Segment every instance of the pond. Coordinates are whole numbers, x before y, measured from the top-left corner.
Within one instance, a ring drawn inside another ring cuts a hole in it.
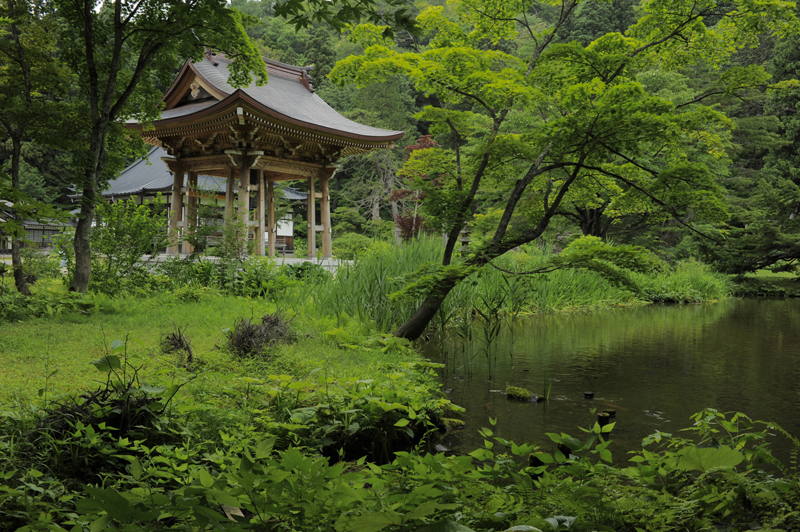
[[[517,321],[513,336],[507,328],[492,349],[492,381],[478,325],[473,326],[472,357],[465,356],[460,344],[451,339],[444,343],[448,369],[442,372],[443,385],[453,402],[465,408],[466,429],[449,433],[445,443],[455,451],[470,451],[484,442],[477,429],[490,426],[488,418],[497,418],[496,434],[513,441],[535,443],[549,451],[553,446],[546,432],[563,432],[583,439],[579,428],[592,426],[602,409],[615,409],[617,413],[613,435],[616,463],[625,462],[625,451],[641,447],[642,438],[659,430],[672,433],[691,425],[690,416],[704,408],[743,412],[753,419],[776,422],[795,436],[800,436],[800,300],[757,300],[747,299],[697,305],[651,306],[583,314],[531,316]],[[551,382],[549,402],[534,404],[509,401],[504,393],[507,385],[521,386],[540,396]],[[428,345],[428,354],[434,361],[445,362],[436,340]],[[788,444],[782,441],[775,450],[782,459],[788,458]],[[585,399],[585,392],[594,392],[594,399]]]

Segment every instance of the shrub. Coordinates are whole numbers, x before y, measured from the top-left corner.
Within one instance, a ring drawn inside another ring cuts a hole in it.
[[[66,284],[74,276],[75,261],[74,240],[75,228],[71,226],[64,226],[60,232],[52,237],[51,241],[60,259],[64,259],[67,275],[63,278]]]
[[[199,302],[216,292],[211,288],[192,282],[191,283],[180,286],[172,290],[172,295],[178,300],[184,302]]]
[[[25,296],[15,291],[11,292],[0,293],[0,322],[7,321],[12,321],[45,316],[52,316],[71,311],[76,311],[86,314],[98,308],[98,302],[90,296],[75,293],[59,294],[54,294],[46,292],[38,292],[32,296]]]
[[[299,258],[306,258],[308,254],[307,247],[307,243],[306,239],[295,237],[294,240],[294,257]]]
[[[274,284],[278,276],[279,269],[276,261],[267,257],[256,256],[252,256],[244,260],[239,268],[235,270],[233,276],[226,279],[230,289],[229,291],[236,295],[252,297],[266,296],[275,289]],[[230,268],[228,272],[230,275]]]
[[[23,264],[23,271],[26,277],[30,276],[34,279],[39,278],[55,278],[60,277],[61,273],[60,266],[60,259],[53,255],[42,251],[37,243],[30,243],[21,248],[21,256]]]
[[[114,280],[130,276],[137,270],[143,267],[141,261],[144,255],[152,254],[169,244],[165,218],[154,214],[151,203],[138,205],[132,199],[115,203],[100,202],[97,208],[99,223],[92,231],[91,238],[92,251],[94,255],[93,260],[96,264],[93,268],[93,276],[102,270],[106,283],[100,283],[98,287],[107,291],[113,291]]]
[[[649,301],[660,303],[676,303],[697,302],[718,299],[723,299],[729,296],[732,291],[732,284],[729,276],[714,272],[706,265],[693,260],[678,262],[674,270],[656,275],[638,275],[638,281],[642,288],[641,297]]]
[[[320,281],[329,279],[333,276],[331,273],[319,264],[311,262],[305,262],[297,264],[290,264],[282,266],[282,272],[290,279],[312,281]]]
[[[358,258],[369,248],[373,241],[372,239],[363,235],[355,233],[346,233],[333,241],[333,253],[336,258],[343,260],[354,260]]]
[[[248,319],[239,319],[232,328],[225,333],[228,350],[234,355],[240,358],[252,358],[266,355],[267,349],[283,341],[293,341],[295,337],[290,327],[290,323],[279,313],[264,315],[261,320],[261,324],[254,324]]]

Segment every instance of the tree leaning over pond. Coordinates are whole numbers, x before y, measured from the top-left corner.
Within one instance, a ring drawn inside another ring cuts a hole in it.
[[[122,134],[121,122],[126,119],[151,120],[159,116],[161,92],[158,85],[168,86],[177,64],[185,58],[200,58],[207,47],[221,51],[234,60],[230,82],[237,87],[249,85],[253,74],[259,84],[267,83],[267,72],[256,48],[246,35],[243,25],[243,15],[218,0],[190,0],[183,2],[170,2],[163,0],[120,0],[110,3],[93,0],[56,0],[57,9],[66,24],[62,36],[62,56],[78,76],[84,118],[85,148],[76,160],[76,178],[83,193],[79,218],[75,234],[75,274],[70,284],[70,291],[86,292],[91,273],[89,233],[99,192],[108,176],[108,163],[115,149],[112,145]]]
[[[564,204],[589,188],[613,186],[628,193],[632,200],[654,206],[685,224],[692,215],[718,221],[727,217],[720,188],[708,163],[723,158],[730,125],[725,116],[702,103],[708,94],[695,92],[679,103],[646,88],[637,77],[645,71],[670,72],[701,61],[720,66],[737,49],[756,44],[759,33],[770,32],[782,37],[798,30],[793,4],[780,0],[755,3],[745,0],[722,4],[715,1],[651,0],[642,3],[642,18],[624,34],[609,33],[586,46],[556,43],[554,38],[581,0],[534,2],[522,0],[462,0],[449,4],[453,11],[431,6],[416,19],[431,39],[427,47],[411,54],[394,51],[378,26],[361,26],[354,33],[366,51],[340,62],[331,74],[341,82],[369,83],[400,72],[410,77],[417,89],[436,97],[442,105],[426,107],[418,118],[431,122],[433,133],[448,133],[456,140],[449,149],[417,150],[403,168],[426,193],[428,214],[447,235],[443,261],[435,273],[423,276],[405,291],[425,298],[417,313],[394,333],[398,336],[415,339],[423,332],[452,288],[480,267],[509,250],[540,237]],[[458,264],[451,263],[460,231],[473,212],[479,191],[501,191],[504,211],[491,237]],[[728,69],[718,82],[728,92],[769,78],[759,67],[748,70]],[[521,43],[517,56],[490,48],[487,44],[513,40]]]

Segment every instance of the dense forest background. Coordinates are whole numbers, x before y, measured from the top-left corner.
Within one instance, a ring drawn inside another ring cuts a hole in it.
[[[643,205],[624,205],[620,192],[600,186],[565,202],[544,238],[563,247],[580,234],[596,236],[615,244],[642,244],[671,262],[693,256],[714,263],[722,272],[741,273],[765,267],[792,269],[800,253],[798,242],[800,202],[800,87],[787,82],[800,77],[800,35],[779,40],[764,33],[757,46],[736,52],[725,65],[706,65],[701,61],[678,72],[661,72],[657,63],[638,76],[645,89],[660,94],[689,95],[723,113],[731,121],[721,135],[725,151],[708,165],[717,183],[724,188],[726,219],[705,219],[690,209],[676,215]],[[319,23],[298,29],[275,15],[270,2],[234,0],[231,6],[251,17],[245,28],[263,56],[295,65],[313,65],[313,87],[324,100],[348,118],[374,126],[407,132],[395,149],[344,159],[332,185],[334,239],[353,233],[370,237],[405,239],[428,227],[422,207],[425,198],[401,169],[413,150],[430,146],[450,147],[465,140],[440,131],[432,132],[429,123],[417,117],[425,105],[438,105],[437,99],[417,90],[407,78],[399,75],[358,87],[328,78],[337,61],[364,51],[347,28],[341,32]],[[73,209],[68,197],[76,180],[74,168],[81,141],[65,121],[62,130],[50,135],[31,127],[22,140],[19,176],[21,190],[37,200]],[[624,33],[638,18],[636,0],[580,3],[554,37],[558,43],[578,42],[583,46],[610,32]],[[486,222],[499,217],[502,190],[481,189],[470,230],[473,238],[480,238]],[[104,178],[110,178],[142,152],[142,146],[121,131],[110,139],[112,158]],[[71,87],[83,82],[62,71],[50,74],[56,79],[51,99],[63,102],[78,97]],[[729,91],[723,82],[726,71],[747,72],[747,67],[763,67],[772,78],[753,77],[752,84],[740,83],[736,91]],[[393,35],[396,50],[415,51],[427,45],[426,37],[399,30]],[[12,139],[8,128],[0,127],[0,169],[8,174],[12,164]],[[485,43],[485,47],[523,56],[525,43],[517,38]],[[432,5],[448,6],[443,0],[416,1],[413,15]],[[535,13],[546,24],[559,15],[545,10]],[[58,55],[63,43],[49,43],[51,55]],[[62,122],[61,110],[55,108],[51,125]],[[170,79],[151,80],[163,92]],[[175,53],[173,69],[176,73],[184,59]],[[84,112],[78,107],[71,110],[73,120]],[[295,224],[301,239],[306,224]]]

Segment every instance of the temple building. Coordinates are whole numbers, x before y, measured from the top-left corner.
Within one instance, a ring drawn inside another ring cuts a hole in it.
[[[167,154],[161,147],[153,146],[149,150],[146,158],[139,159],[127,167],[113,180],[109,182],[109,187],[102,192],[102,196],[111,202],[132,199],[138,204],[153,202],[158,195],[169,198],[173,187],[174,177],[163,159],[167,158]],[[218,225],[220,231],[212,235],[208,235],[206,242],[211,245],[218,239],[223,221],[222,207],[226,199],[226,178],[197,174],[196,179],[196,187],[188,193],[198,196],[195,201],[198,218],[195,225]],[[293,219],[296,214],[305,212],[307,204],[307,193],[285,186],[275,188],[281,191],[283,207],[283,219],[276,220],[276,248],[282,254],[294,252],[294,240]],[[153,204],[154,214],[170,216],[168,207],[162,209],[161,203]],[[257,208],[256,199],[251,196],[249,207],[252,213]],[[188,187],[188,179],[185,175],[182,188]],[[198,208],[201,203],[211,209]],[[81,195],[73,195],[73,199],[79,199]]]
[[[321,233],[323,259],[332,256],[329,183],[340,157],[391,147],[405,132],[379,129],[354,122],[341,115],[328,105],[314,92],[309,74],[310,67],[298,67],[265,59],[269,76],[268,85],[235,89],[228,84],[230,59],[207,51],[204,59],[197,63],[187,61],[164,96],[165,108],[152,128],[133,122],[127,127],[139,131],[146,143],[162,148],[167,154],[162,159],[173,176],[170,201],[170,244],[166,253],[178,254],[178,233],[190,231],[197,214],[198,175],[220,178],[225,181],[225,219],[237,218],[247,225],[255,243],[255,253],[264,255],[266,239],[269,257],[275,257],[276,227],[274,200],[274,182],[304,180],[307,184],[308,257],[316,256],[316,233]],[[319,200],[319,224],[315,217]]]

